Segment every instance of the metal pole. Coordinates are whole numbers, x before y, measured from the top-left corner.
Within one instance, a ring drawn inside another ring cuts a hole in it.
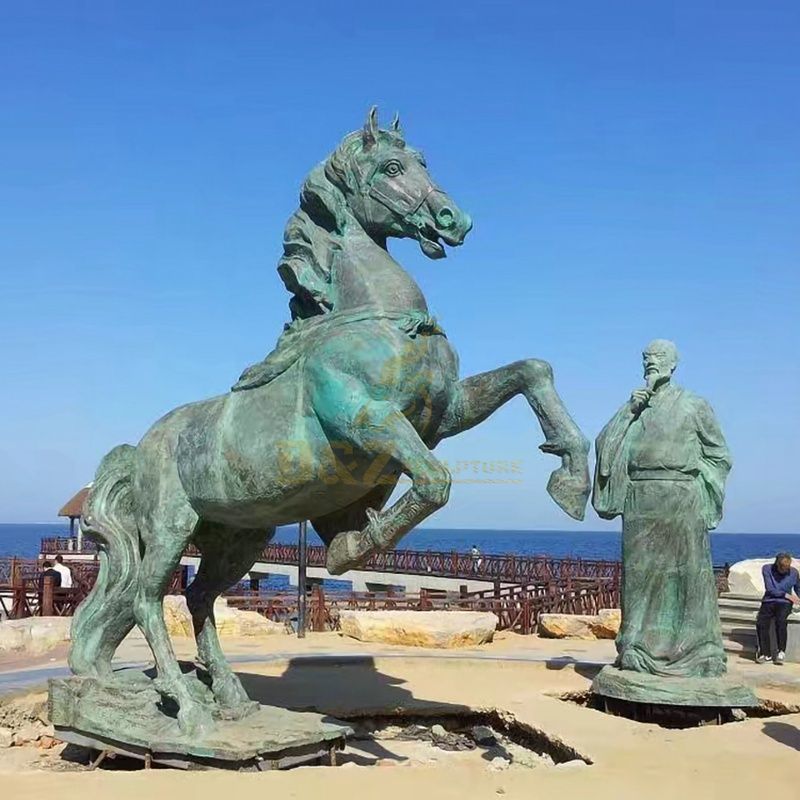
[[[304,638],[306,631],[306,587],[307,555],[307,522],[302,520],[299,524],[298,547],[298,610],[297,633],[298,638]]]

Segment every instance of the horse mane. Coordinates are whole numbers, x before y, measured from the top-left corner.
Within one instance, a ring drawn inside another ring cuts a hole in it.
[[[363,146],[363,132],[357,131],[347,135],[328,159],[314,168],[306,178],[300,193],[300,207],[289,219],[284,232],[283,255],[278,264],[277,270],[287,290],[293,295],[289,303],[292,320],[301,319],[328,313],[333,310],[334,302],[331,272],[337,252],[341,249],[340,240],[344,234],[347,216],[347,195],[357,190],[359,177],[354,166],[355,157]],[[405,146],[400,131],[379,130],[377,134],[380,141],[397,146]]]

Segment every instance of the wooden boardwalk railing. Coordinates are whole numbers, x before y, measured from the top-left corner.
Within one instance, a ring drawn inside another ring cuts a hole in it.
[[[571,558],[555,558],[544,555],[484,554],[476,556],[466,553],[424,550],[392,550],[373,554],[359,569],[364,571],[486,581],[519,584],[537,581],[559,581],[571,578],[595,578],[619,580],[620,565],[618,561]],[[269,544],[263,550],[259,559],[262,563],[297,566],[299,557],[298,546],[288,544]],[[41,552],[48,555],[76,553],[74,539],[53,537],[41,540]],[[308,567],[326,567],[327,548],[321,546],[308,546]],[[194,545],[189,545],[184,555],[199,557],[200,553]],[[94,545],[84,541],[84,553],[94,552]]]
[[[412,610],[417,611],[452,610],[485,611],[498,616],[498,630],[509,630],[527,635],[536,632],[540,615],[545,613],[596,614],[600,609],[618,607],[619,599],[618,586],[603,581],[567,589],[541,584],[513,587],[514,591],[503,590],[496,596],[484,592],[462,595],[448,595],[425,592],[410,595],[390,593],[361,593],[327,594],[317,585],[308,598],[308,616],[312,630],[338,630],[341,610]],[[227,595],[228,604],[239,609],[255,611],[276,622],[292,625],[297,616],[297,596],[292,594],[264,596],[253,593]]]
[[[336,629],[341,608],[449,609],[454,608],[491,611],[499,617],[499,628],[527,633],[535,631],[541,612],[595,613],[601,608],[618,607],[621,573],[621,562],[573,558],[466,553],[431,551],[398,550],[374,554],[361,569],[369,571],[491,581],[494,588],[466,594],[423,592],[413,595],[386,593],[327,593],[315,586],[309,598],[309,618],[314,629]],[[38,588],[39,561],[34,560],[0,558],[0,613],[9,618],[43,613],[43,601]],[[297,595],[280,593],[262,594],[245,592],[236,586],[229,595],[229,602],[237,607],[254,610],[273,620],[286,622],[297,615]],[[75,589],[54,591],[55,613],[70,614],[91,588],[96,577],[97,561],[70,561]],[[266,563],[297,565],[298,549],[295,545],[274,544],[264,548],[260,559]],[[77,554],[73,539],[42,539],[42,554]],[[308,547],[308,566],[324,566],[326,551],[324,547]],[[715,567],[719,591],[726,591],[728,567]],[[180,570],[176,572],[169,591],[176,593],[182,590]],[[186,555],[200,555],[191,546]],[[95,552],[85,547],[80,553]]]

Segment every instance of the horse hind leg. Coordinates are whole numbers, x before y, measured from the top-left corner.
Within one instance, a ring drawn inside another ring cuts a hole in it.
[[[257,707],[250,699],[226,659],[219,641],[214,614],[214,602],[221,592],[242,578],[252,567],[266,543],[274,533],[274,528],[257,530],[238,529],[202,520],[195,531],[194,541],[203,554],[198,573],[185,592],[187,603],[192,617],[199,658],[211,676],[214,697],[220,706],[241,716]]]
[[[210,727],[212,721],[211,710],[192,691],[191,682],[185,679],[175,656],[163,616],[163,599],[173,573],[180,561],[181,556],[193,533],[194,519],[188,524],[167,524],[160,520],[142,532],[145,546],[140,569],[138,589],[134,604],[134,612],[137,623],[142,630],[151,649],[157,666],[158,676],[155,685],[160,692],[176,701],[179,707],[178,722],[181,730],[188,734],[197,734]]]

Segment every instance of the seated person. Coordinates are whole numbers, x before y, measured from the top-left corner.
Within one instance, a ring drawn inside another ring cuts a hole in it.
[[[42,592],[44,588],[44,582],[47,577],[51,577],[53,580],[53,587],[61,587],[61,574],[53,568],[52,562],[48,561],[44,561],[42,566],[43,570],[39,576],[39,591]]]
[[[793,604],[800,605],[800,599],[797,595],[800,590],[800,575],[797,570],[791,566],[792,559],[789,553],[779,553],[776,557],[774,563],[764,565],[762,569],[765,591],[756,621],[757,637],[758,642],[756,656],[757,663],[763,663],[772,656],[775,665],[782,665],[785,660],[785,651],[787,646],[788,618],[792,610]],[[777,651],[773,656],[770,638],[770,631],[773,621],[775,626]]]

